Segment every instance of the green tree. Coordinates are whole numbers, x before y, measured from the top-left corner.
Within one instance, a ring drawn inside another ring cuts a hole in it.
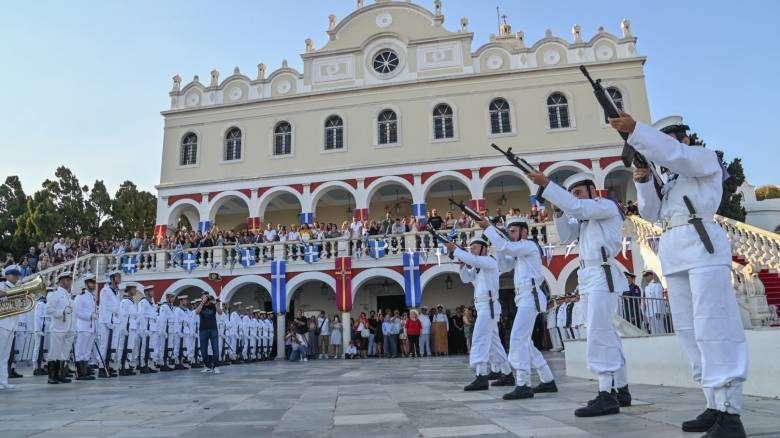
[[[151,193],[144,191],[139,191],[134,183],[130,181],[124,181],[116,193],[113,201],[112,216],[111,220],[114,226],[114,234],[115,238],[130,238],[135,231],[146,233],[151,236],[155,222],[156,206],[156,197]]]
[[[85,234],[89,229],[88,215],[85,215],[86,208],[85,197],[89,190],[88,185],[81,186],[77,177],[66,167],[60,165],[55,172],[56,181],[52,181],[48,180],[44,182],[44,187],[48,188],[54,197],[54,202],[62,216],[62,224],[63,228],[61,232],[72,235],[75,237]]]
[[[112,212],[112,201],[103,180],[96,180],[89,194],[85,207],[85,214],[88,227],[86,231],[91,235],[101,239],[109,239],[113,236],[114,227],[110,219]]]
[[[59,234],[63,231],[64,217],[60,213],[58,208],[54,201],[54,197],[49,188],[44,188],[27,198],[26,209],[25,213],[19,218],[16,234],[21,238],[25,238],[32,242],[48,241]],[[64,233],[72,237],[73,233]]]
[[[755,189],[757,201],[759,201],[767,199],[771,199],[780,198],[780,187],[773,185],[765,185],[759,187]]]
[[[715,150],[721,166],[726,168],[730,176],[724,183],[722,198],[717,214],[740,221],[744,221],[746,216],[746,211],[742,205],[742,197],[741,193],[737,193],[738,188],[744,183],[745,179],[744,170],[742,166],[740,158],[735,158],[728,163],[724,159],[724,152],[719,150]],[[691,144],[699,144],[706,148],[706,143],[697,136],[699,135],[693,132],[690,136]]]
[[[5,181],[0,187],[0,253],[4,254],[10,252],[18,255],[25,250],[29,242],[22,236],[17,236],[16,232],[18,221],[25,214],[27,207],[27,197],[23,190],[21,182],[18,176],[8,176]]]

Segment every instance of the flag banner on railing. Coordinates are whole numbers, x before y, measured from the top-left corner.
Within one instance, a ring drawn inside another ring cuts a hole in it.
[[[661,236],[656,235],[652,235],[647,237],[647,242],[651,249],[656,253],[658,252],[660,237]]]
[[[137,272],[138,266],[138,260],[137,256],[127,256],[122,266],[123,272],[129,274],[133,274]]]
[[[337,257],[335,260],[336,270],[335,268],[337,302],[336,303],[338,309],[343,312],[349,312],[352,308],[351,261],[351,257]]]
[[[383,239],[370,239],[367,244],[369,256],[375,259],[381,258],[385,256],[387,251],[387,242]]]
[[[163,224],[159,224],[154,226],[154,237],[156,245],[161,246],[162,241],[165,237],[167,232],[167,225]]]
[[[196,255],[190,252],[186,252],[184,256],[182,264],[183,268],[190,273],[198,266]]]
[[[314,224],[313,223],[313,213],[300,213],[299,216],[299,220],[301,225],[305,224],[310,225]]]
[[[316,244],[304,244],[304,261],[309,264],[314,263],[319,261],[320,257],[319,251]]]
[[[407,308],[416,308],[420,306],[421,295],[420,274],[420,258],[419,253],[403,253],[404,285],[405,296]]]
[[[250,267],[255,265],[256,263],[254,252],[254,250],[250,248],[245,248],[240,251],[240,260],[241,264],[245,267]]]
[[[477,212],[481,212],[486,209],[486,203],[485,199],[472,199],[470,200],[469,201],[468,206],[472,209]]]
[[[549,266],[553,258],[554,254],[555,245],[549,243],[543,247],[543,249],[544,257],[546,261],[546,265],[548,265]]]
[[[211,222],[207,220],[198,223],[198,231],[202,233],[207,233],[211,228]]]
[[[418,221],[421,225],[425,225],[427,220],[426,213],[426,203],[421,203],[419,204],[412,204],[411,209],[412,207],[412,214]]]
[[[368,217],[368,208],[357,208],[353,210],[353,218],[355,218],[360,221],[366,221]]]
[[[272,289],[271,293],[272,297],[272,306],[275,313],[279,314],[286,313],[286,261],[281,260],[271,262],[271,277]]]
[[[259,217],[249,217],[247,220],[247,227],[248,231],[253,232],[259,231],[262,230],[262,219]]]

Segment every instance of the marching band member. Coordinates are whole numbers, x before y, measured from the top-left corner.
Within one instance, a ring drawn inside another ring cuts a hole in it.
[[[470,253],[461,249],[451,242],[444,243],[449,253],[454,253],[454,256],[465,264],[460,268],[460,278],[464,283],[471,282],[474,287],[474,300],[477,311],[477,319],[474,325],[471,352],[469,358],[470,366],[476,369],[476,379],[464,388],[465,391],[489,390],[488,371],[488,363],[497,364],[503,374],[513,379],[511,367],[507,359],[506,353],[499,337],[497,323],[501,313],[501,306],[498,301],[499,281],[498,264],[494,258],[486,255],[488,243],[477,236],[469,242]]]
[[[46,304],[46,293],[37,297],[34,313],[33,327],[35,335],[35,339],[33,351],[33,360],[35,368],[33,374],[37,376],[40,375],[47,375],[45,368],[47,350],[46,345],[47,337],[46,337],[48,321],[45,314]]]
[[[722,200],[724,173],[715,151],[693,145],[681,117],[675,116],[661,120],[653,127],[635,121],[629,114],[621,113],[618,118],[608,120],[617,131],[629,134],[628,142],[651,162],[668,169],[670,176],[658,195],[648,169],[634,169],[634,178],[641,216],[651,221],[664,220],[664,231],[659,242],[659,255],[669,291],[669,298],[677,337],[692,363],[694,380],[702,386],[706,401],[706,410],[695,419],[682,423],[683,431],[706,432],[706,438],[731,437],[744,437],[745,433],[740,416],[742,405],[742,385],[748,373],[748,348],[731,279],[732,250],[726,232],[712,219]]]
[[[485,230],[484,235],[494,243],[499,267],[505,272],[513,269],[515,291],[514,300],[517,307],[510,338],[509,362],[515,371],[515,387],[513,391],[504,395],[503,400],[533,398],[535,393],[558,392],[551,369],[541,354],[534,345],[531,338],[537,316],[542,310],[547,308],[546,296],[540,289],[544,279],[542,269],[541,250],[536,242],[528,239],[528,226],[520,217],[509,217],[505,225],[509,239],[505,239],[497,229],[486,220],[478,224]],[[531,366],[538,371],[541,382],[538,386],[531,388]]]
[[[156,373],[157,371],[150,367],[149,361],[154,359],[154,342],[157,337],[157,311],[154,304],[152,293],[154,286],[145,286],[143,290],[144,297],[137,303],[139,319],[139,326],[138,333],[140,338],[138,360],[140,373],[145,374]]]
[[[5,318],[0,318],[0,389],[12,389],[14,386],[8,383],[8,359],[14,339],[18,316],[10,316]],[[13,289],[20,285],[21,275],[21,271],[18,265],[9,265],[3,269],[3,274],[6,279],[3,283],[0,283],[0,299],[6,296],[5,290]]]
[[[47,294],[46,314],[50,319],[50,341],[48,369],[49,378],[48,383],[52,384],[65,383],[72,383],[67,377],[66,364],[73,345],[72,318],[73,308],[69,290],[73,280],[71,271],[66,271],[58,275],[57,279],[58,289]]]
[[[116,372],[111,366],[111,361],[117,359],[112,356],[116,349],[118,335],[116,333],[120,301],[119,290],[119,286],[121,282],[121,271],[112,271],[109,275],[109,282],[101,289],[99,297],[99,316],[98,320],[99,324],[100,350],[109,374],[106,374],[106,370],[101,368],[99,372],[99,377],[105,378],[112,377],[116,377]]]
[[[88,273],[82,277],[85,287],[74,299],[74,304],[76,324],[76,338],[75,355],[77,374],[76,380],[92,380],[96,379],[88,368],[88,362],[90,361],[95,339],[95,328],[98,317],[96,300],[93,294],[96,289],[96,282],[94,274]]]
[[[169,365],[170,359],[169,352],[173,351],[175,328],[174,305],[175,294],[166,291],[165,300],[158,308],[157,325],[157,342],[155,346],[156,360],[160,371],[165,372],[174,371]]]
[[[561,242],[568,243],[578,239],[580,264],[578,272],[579,288],[586,309],[587,347],[588,368],[598,376],[598,396],[586,406],[575,410],[575,415],[581,417],[599,416],[619,413],[620,406],[630,406],[630,395],[628,391],[626,367],[620,338],[612,322],[619,303],[620,292],[627,288],[627,283],[614,258],[621,251],[623,214],[617,203],[611,200],[598,198],[592,174],[577,174],[569,177],[565,183],[567,190],[552,182],[542,172],[532,172],[527,175],[535,183],[543,188],[544,197],[556,206],[554,220]],[[617,387],[617,395],[612,391]]]

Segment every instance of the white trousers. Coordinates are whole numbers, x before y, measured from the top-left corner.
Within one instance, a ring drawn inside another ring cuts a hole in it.
[[[4,328],[0,328],[0,383],[7,384],[8,382],[8,360],[12,342],[14,335],[14,331],[11,331]]]
[[[189,334],[186,334],[185,341],[186,354],[185,356],[191,361],[195,358],[195,337]]]
[[[139,332],[138,351],[136,355],[140,361],[140,365],[145,365],[145,360],[147,347],[152,349],[149,353],[149,363],[154,362],[156,357],[155,344],[155,339],[158,337],[156,333],[152,332],[144,331],[146,332]]]
[[[692,365],[693,379],[703,387],[708,407],[731,413],[738,413],[742,405],[742,382],[747,379],[748,361],[748,349],[741,320],[732,285],[730,268],[726,266],[710,266],[668,275],[667,280],[671,308],[675,331],[683,349],[687,354]]]
[[[50,344],[48,360],[53,361],[59,360],[66,361],[70,359],[70,355],[73,345],[75,334],[74,332],[51,332],[50,335],[51,340]]]
[[[599,390],[608,392],[615,388],[625,386],[627,382],[625,363],[621,340],[613,323],[613,317],[616,313],[619,302],[619,294],[609,292],[607,288],[597,290],[590,290],[585,293],[581,293],[580,300],[583,300],[586,310],[586,317],[587,357],[589,370],[598,375],[599,385]]]
[[[154,337],[154,342],[153,344],[154,352],[153,356],[156,363],[163,364],[164,359],[167,335],[166,331],[162,331],[157,333]],[[170,342],[169,340],[168,348],[171,348]]]
[[[93,331],[80,331],[76,333],[75,353],[76,361],[89,361],[91,357],[95,335]]]
[[[230,357],[231,360],[237,360],[238,336],[234,334],[231,335],[228,335],[228,344],[230,348],[228,348],[228,353]]]
[[[534,345],[531,338],[536,319],[538,314],[533,296],[527,293],[514,297],[517,310],[514,320],[510,337],[510,348],[508,359],[516,374],[516,386],[531,386],[531,365],[539,371],[542,382],[548,382],[553,380],[551,371],[542,355]],[[546,308],[546,299],[543,294],[539,294],[539,300],[540,308]]]
[[[419,341],[420,355],[425,356],[432,356],[430,341],[430,333],[425,334],[421,334]]]
[[[469,358],[470,366],[475,368],[477,375],[488,375],[488,363],[493,364],[500,369],[502,373],[507,374],[511,372],[511,367],[509,364],[506,353],[500,339],[498,332],[497,321],[501,314],[501,305],[497,301],[493,303],[494,313],[494,317],[491,319],[490,307],[489,303],[478,303],[476,306],[477,314],[472,337],[472,346]]]
[[[45,363],[47,359],[46,344],[46,337],[44,333],[37,333],[37,331],[34,335],[35,337],[33,351],[33,362],[34,366],[37,366],[37,361],[41,346],[41,343],[43,343],[43,352],[42,359]]]
[[[137,334],[136,330],[131,329],[128,333],[123,331],[119,335],[117,340],[118,344],[117,353],[117,359],[121,361],[122,358],[125,353],[124,351],[125,347],[125,340],[127,337],[127,346],[126,359],[129,365],[133,365],[137,351],[136,346]]]
[[[100,353],[104,360],[108,360],[107,354],[109,346],[108,347],[109,328],[108,324],[101,323],[99,326],[100,349]],[[116,347],[119,336],[118,332],[115,329],[112,333],[111,345],[110,348],[115,351],[111,354],[111,362],[116,362],[120,359],[116,356],[121,353],[118,352]],[[106,365],[108,366],[111,364],[107,363]]]
[[[556,327],[548,328],[549,335],[552,345],[552,351],[562,351],[562,342],[560,338],[560,335]]]

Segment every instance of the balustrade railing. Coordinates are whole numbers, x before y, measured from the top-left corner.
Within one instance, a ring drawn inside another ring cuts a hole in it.
[[[776,273],[780,272],[780,234],[775,233],[728,218],[716,215],[715,220],[726,232],[731,243],[733,253],[747,262],[753,265],[755,270],[767,269]]]

